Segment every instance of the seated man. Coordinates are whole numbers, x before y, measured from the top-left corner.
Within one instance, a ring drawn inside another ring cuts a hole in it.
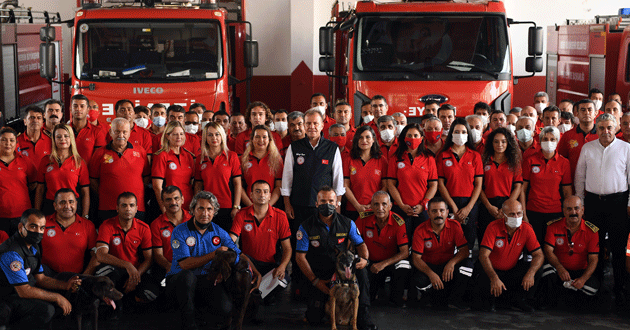
[[[232,301],[227,294],[224,285],[215,285],[208,280],[208,269],[217,251],[234,250],[240,258],[245,258],[252,265],[248,258],[243,255],[227,233],[211,221],[220,209],[217,198],[213,194],[205,191],[200,191],[193,198],[190,204],[192,218],[188,221],[177,226],[172,232],[171,245],[173,249],[173,262],[170,270],[166,277],[166,299],[176,301],[180,311],[182,328],[191,330],[198,329],[195,319],[195,307],[205,306],[210,308],[212,314],[224,318],[230,315],[233,307]],[[257,288],[260,283],[260,274],[254,266],[252,269],[255,283],[253,289]]]
[[[584,211],[581,198],[574,195],[565,199],[563,203],[564,218],[550,221],[547,228],[543,251],[549,263],[542,267],[542,278],[549,281],[549,287],[548,297],[556,300],[563,285],[566,289],[576,290],[582,293],[578,299],[592,297],[597,293],[601,283],[593,274],[598,264],[599,242],[598,228],[591,223],[582,219]]]
[[[412,258],[414,266],[420,271],[415,273],[413,282],[418,290],[431,294],[432,304],[435,309],[446,309],[449,303],[454,307],[460,309],[467,309],[463,302],[462,297],[472,273],[472,261],[468,258],[469,254],[468,244],[459,221],[447,218],[449,210],[445,201],[440,197],[434,197],[428,203],[428,213],[429,219],[417,227],[414,233],[412,244]]]
[[[98,263],[93,249],[96,244],[97,233],[92,222],[76,214],[77,208],[77,202],[76,195],[71,188],[61,188],[55,194],[53,205],[56,212],[46,218],[46,231],[41,244],[43,252],[42,257],[45,272],[52,277],[57,274],[63,272],[81,273],[89,275],[93,274]],[[87,259],[89,263],[85,266]]]
[[[117,289],[126,294],[133,292],[137,301],[153,301],[157,297],[158,285],[152,282],[150,278],[146,273],[152,262],[152,252],[151,235],[149,226],[135,217],[138,208],[136,196],[129,192],[124,192],[117,197],[117,208],[118,216],[107,220],[99,227],[99,233],[96,246],[96,257],[101,264],[96,271],[96,276],[108,276],[115,284]]]
[[[479,263],[475,268],[475,273],[478,280],[474,297],[478,300],[475,305],[480,306],[485,303],[488,310],[495,311],[495,298],[501,296],[505,291],[512,296],[512,302],[514,306],[525,312],[531,312],[535,310],[526,302],[526,292],[533,293],[536,282],[535,277],[544,260],[544,256],[531,225],[527,223],[522,223],[523,213],[522,205],[517,201],[510,199],[502,204],[503,219],[499,219],[489,223],[480,246]],[[532,262],[528,265],[524,257],[520,259],[522,253],[525,248],[532,254]]]
[[[349,245],[348,239],[354,244],[359,257],[356,262],[356,275],[360,291],[359,300],[359,308],[357,322],[359,329],[378,329],[371,320],[369,314],[370,301],[369,296],[369,282],[366,269],[367,261],[369,257],[368,250],[353,221],[336,212],[337,202],[337,196],[333,188],[325,186],[318,190],[316,205],[319,213],[304,220],[296,233],[297,244],[296,251],[296,262],[302,272],[311,285],[307,285],[308,297],[306,317],[310,323],[320,323],[324,315],[325,303],[329,295],[329,283],[336,269],[336,256],[334,250],[345,250]]]
[[[390,301],[399,306],[404,306],[403,293],[412,267],[407,259],[409,255],[409,244],[404,220],[398,215],[391,212],[392,204],[389,194],[384,191],[378,191],[372,196],[371,205],[371,211],[360,213],[360,218],[356,220],[356,225],[369,251],[368,270],[368,275],[370,283],[370,296],[371,302],[375,299],[379,289],[384,285],[386,277],[392,278]]]
[[[67,283],[45,276],[42,269],[41,254],[36,248],[42,239],[46,224],[46,220],[43,213],[36,209],[28,209],[22,214],[18,227],[18,231],[0,246],[0,293],[0,299],[5,305],[0,322],[0,326],[9,324],[16,329],[44,329],[53,317],[61,312],[65,315],[70,314],[72,307],[69,301],[63,295],[47,290],[71,290],[76,291],[81,283],[78,276],[71,278]],[[3,313],[10,310],[9,315]]]

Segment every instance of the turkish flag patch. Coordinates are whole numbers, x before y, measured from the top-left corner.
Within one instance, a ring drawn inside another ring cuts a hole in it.
[[[329,161],[325,159],[322,159],[322,164],[327,165],[329,164]]]
[[[338,240],[338,244],[340,244],[344,242],[345,240],[345,238],[339,238]]]

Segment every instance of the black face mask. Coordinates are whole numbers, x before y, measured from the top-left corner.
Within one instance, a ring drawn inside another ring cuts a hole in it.
[[[327,217],[331,216],[335,212],[336,208],[335,205],[329,204],[323,204],[318,206],[318,211],[322,216]]]
[[[43,237],[43,233],[40,233],[26,230],[27,234],[25,238],[24,236],[24,240],[29,244],[33,245],[37,245],[42,241]]]
[[[210,227],[211,226],[211,222],[210,222],[206,224],[203,224],[199,223],[195,218],[194,223],[198,228],[199,228],[203,230],[204,230]]]

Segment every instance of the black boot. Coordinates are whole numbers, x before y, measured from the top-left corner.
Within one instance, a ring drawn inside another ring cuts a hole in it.
[[[371,319],[369,311],[369,307],[365,305],[360,305],[359,308],[358,314],[357,327],[361,330],[377,330],[378,328]]]

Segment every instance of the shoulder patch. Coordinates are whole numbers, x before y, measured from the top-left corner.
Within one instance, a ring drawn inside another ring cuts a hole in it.
[[[547,222],[547,226],[548,226],[552,224],[561,220],[563,219],[561,218],[556,218],[558,219],[554,219],[552,220]]]
[[[392,213],[392,215],[394,219],[397,223],[400,227],[401,226],[405,225],[405,220],[400,217],[400,216],[395,213]]]
[[[599,228],[593,224],[588,221],[585,221],[585,225],[589,227],[594,233],[597,233],[599,230]]]
[[[374,214],[374,212],[372,211],[367,211],[363,212],[359,212],[360,218],[363,219],[368,217]]]

